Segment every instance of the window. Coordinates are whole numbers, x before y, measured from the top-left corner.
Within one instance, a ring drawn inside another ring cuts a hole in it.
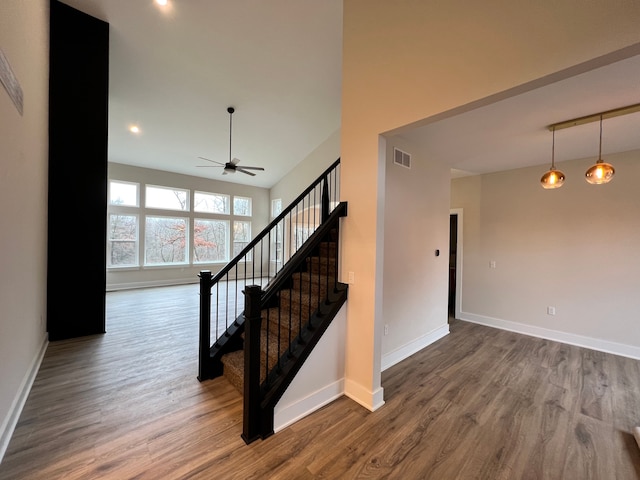
[[[248,244],[251,240],[251,222],[243,221],[234,221],[233,244],[233,257],[239,254]],[[251,251],[246,259],[251,261]]]
[[[109,181],[109,200],[111,205],[138,207],[139,205],[138,184],[134,183],[114,181]]]
[[[228,215],[230,212],[230,199],[228,195],[199,192],[195,191],[194,194],[194,211],[199,212],[217,214],[224,214]]]
[[[145,204],[147,208],[152,208],[172,210],[188,211],[189,209],[188,202],[189,192],[185,190],[146,185],[146,199]]]
[[[241,197],[235,196],[233,202],[233,214],[240,216],[252,216],[252,198]]]
[[[160,217],[154,216],[147,216],[145,223],[145,265],[152,265],[183,264],[188,260],[186,251],[187,239],[186,235],[188,223],[187,219],[183,218]]]
[[[277,223],[273,232],[275,232],[271,234],[271,238],[272,248],[271,246],[270,260],[273,262],[282,263],[283,259],[283,242],[285,223],[284,219]]]
[[[225,263],[242,251],[252,241],[252,198],[204,191],[192,191],[186,188],[156,185],[116,180],[109,180],[109,200],[107,246],[107,268],[139,267],[165,267]],[[282,230],[275,245],[269,247],[282,253]],[[252,251],[243,260],[252,261]],[[281,257],[281,253],[273,255]]]
[[[109,232],[107,258],[107,267],[113,267],[138,266],[138,219],[137,215],[125,215],[111,214],[109,217]]]
[[[278,216],[282,211],[282,199],[273,199],[271,203],[271,214],[272,218],[274,218]]]
[[[195,219],[194,224],[194,263],[215,262],[224,262],[228,260],[229,221],[225,220],[213,220]]]
[[[294,231],[294,238],[295,250],[297,251],[315,231],[316,227],[307,225],[301,225],[295,224]]]

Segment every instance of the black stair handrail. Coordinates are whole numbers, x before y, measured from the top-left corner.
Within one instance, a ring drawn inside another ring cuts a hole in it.
[[[340,158],[338,158],[230,261],[214,277],[209,270],[200,271],[200,309],[199,372],[198,379],[201,381],[221,375],[221,365],[212,356],[217,357],[238,347],[238,341],[233,339],[232,331],[240,329],[244,321],[242,308],[237,308],[242,288],[237,279],[243,279],[244,285],[248,282],[263,284],[265,278],[270,282],[275,281],[288,260],[309,236],[311,232],[318,228],[337,204],[339,196],[338,187]],[[275,262],[271,257],[271,240],[279,237],[278,232],[282,237],[280,254],[276,251]],[[211,309],[213,289],[215,289],[215,309]],[[256,282],[256,267],[258,271],[259,282]],[[318,193],[318,188],[321,184],[323,189]],[[285,246],[288,250],[285,260]],[[266,276],[263,274],[266,263]],[[212,346],[212,333],[215,340]],[[313,223],[310,217],[313,211]]]
[[[283,219],[296,208],[302,200],[322,182],[327,180],[332,171],[337,168],[340,163],[340,158],[339,158],[329,167],[310,185],[295,199],[272,221],[239,253],[221,270],[211,279],[211,287],[219,281],[239,263],[239,261],[250,253]]]
[[[270,365],[267,357],[266,364],[266,377],[264,381],[260,381],[262,334],[261,325],[263,321],[261,312],[268,304],[271,296],[277,293],[301,267],[331,232],[337,230],[341,218],[347,215],[347,202],[340,202],[302,246],[289,260],[276,279],[263,290],[257,284],[245,287],[244,327],[245,331],[244,358],[243,425],[242,439],[248,444],[259,438],[264,439],[274,433],[274,408],[334,317],[346,299],[347,285],[338,282],[337,271],[331,284],[333,289],[327,291],[317,309],[282,354],[281,360],[275,365]],[[266,344],[268,344],[269,329],[266,329]],[[276,332],[281,330],[276,326]]]

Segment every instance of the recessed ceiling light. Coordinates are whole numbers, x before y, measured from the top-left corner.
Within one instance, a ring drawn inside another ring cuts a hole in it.
[[[132,125],[129,127],[129,131],[132,133],[136,134],[140,133],[140,128],[136,125]]]
[[[168,0],[155,0],[156,3],[161,6],[166,6],[168,4]]]

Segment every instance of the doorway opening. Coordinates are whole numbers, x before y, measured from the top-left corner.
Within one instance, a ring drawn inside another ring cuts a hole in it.
[[[449,321],[455,318],[456,288],[457,245],[458,241],[458,214],[450,214],[450,238],[449,261],[449,282],[448,305],[448,311]]]

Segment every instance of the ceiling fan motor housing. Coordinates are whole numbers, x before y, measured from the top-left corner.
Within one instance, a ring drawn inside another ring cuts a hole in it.
[[[238,168],[236,164],[240,161],[235,158],[231,161],[232,133],[232,115],[235,111],[234,107],[228,107],[226,111],[230,114],[229,119],[229,161],[225,163],[219,162],[215,160],[211,160],[204,157],[197,157],[204,160],[209,161],[223,167],[223,171],[222,174],[225,175],[229,173],[235,173],[237,170],[248,175],[254,176],[256,175],[248,170],[255,170],[264,171],[264,167],[255,167],[247,166]]]

